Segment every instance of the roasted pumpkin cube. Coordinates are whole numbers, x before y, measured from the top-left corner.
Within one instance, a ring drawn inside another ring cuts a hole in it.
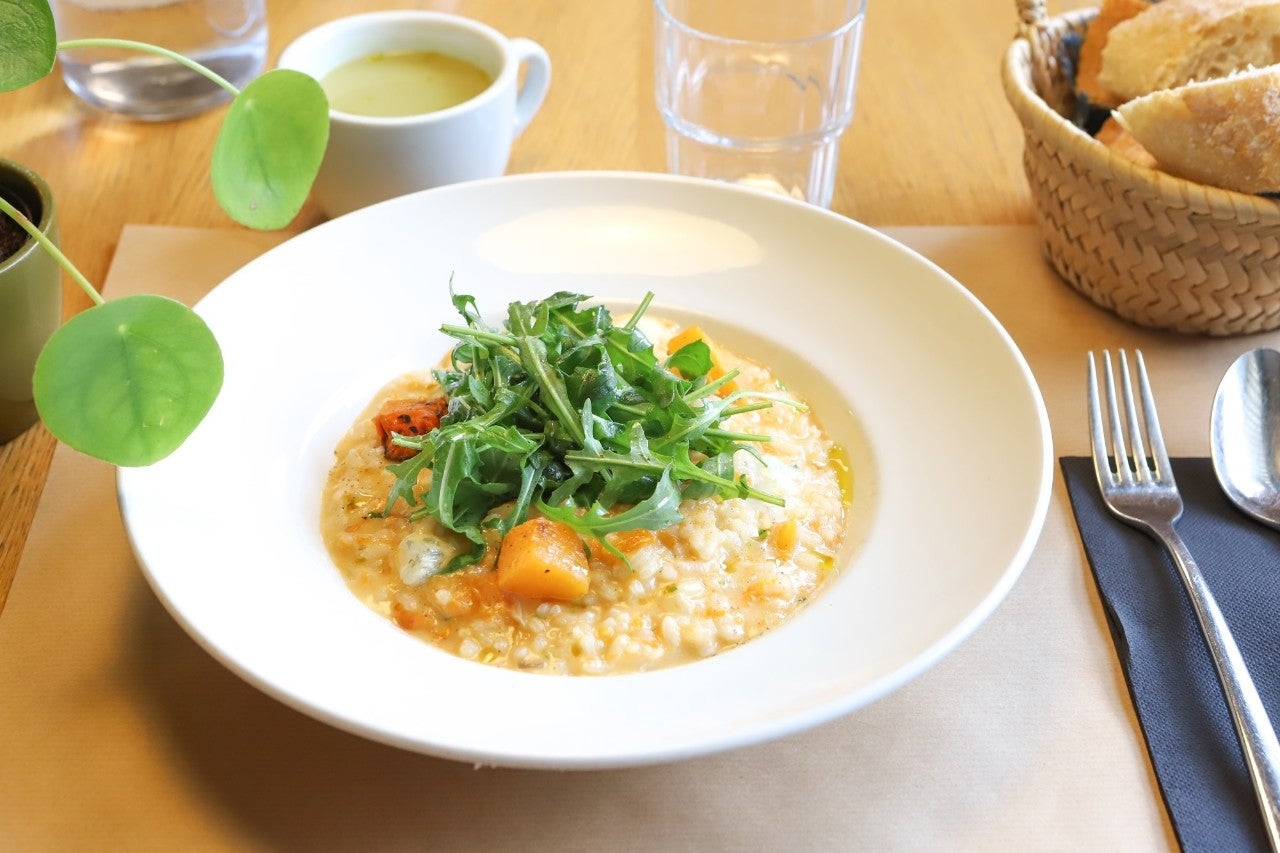
[[[707,374],[707,382],[713,382],[724,376],[727,371],[724,360],[723,355],[711,339],[697,324],[687,327],[672,337],[667,344],[668,352],[673,354],[683,347],[696,340],[702,340],[710,350],[712,365]],[[731,380],[717,390],[717,394],[723,397],[739,389],[736,382]]]
[[[420,451],[393,443],[396,433],[408,437],[417,437],[436,429],[448,410],[448,399],[441,397],[430,400],[388,400],[373,419],[386,458],[395,461],[402,461],[416,455]]]
[[[567,525],[538,516],[513,527],[504,537],[497,562],[497,583],[502,592],[522,597],[538,599],[573,600],[585,594],[589,587],[589,571],[586,550],[580,537]]]

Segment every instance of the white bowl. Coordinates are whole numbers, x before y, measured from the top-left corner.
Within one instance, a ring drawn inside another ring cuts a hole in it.
[[[207,420],[178,452],[151,468],[121,470],[118,487],[126,525],[148,580],[173,615],[208,651],[241,676],[287,704],[341,728],[412,750],[476,763],[546,768],[595,768],[667,761],[775,738],[855,710],[905,683],[951,650],[991,613],[1019,575],[1044,521],[1051,481],[1051,449],[1045,408],[1026,363],[999,324],[963,287],[926,260],[869,228],[813,206],[726,185],[657,175],[573,173],[514,177],[441,188],[383,203],[314,228],[247,265],[211,292],[196,308],[218,335],[227,361],[225,389]],[[828,588],[787,624],[736,649],[705,660],[650,673],[602,677],[559,677],[508,671],[456,658],[412,637],[356,601],[331,563],[318,533],[319,494],[338,439],[383,381],[437,360],[450,343],[436,329],[456,317],[446,290],[451,274],[459,291],[474,294],[490,311],[566,288],[618,303],[655,291],[654,313],[694,314],[737,352],[758,355],[801,392],[853,460],[855,483],[848,550]]]

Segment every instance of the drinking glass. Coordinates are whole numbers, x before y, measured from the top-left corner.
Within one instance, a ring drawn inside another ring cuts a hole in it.
[[[840,137],[852,120],[866,0],[655,0],[655,85],[657,104],[666,126],[667,168],[673,173],[735,182],[829,207],[833,194]]]
[[[198,61],[240,89],[263,70],[267,52],[266,0],[52,0],[59,40],[99,39],[108,38],[146,42]],[[131,50],[108,47],[81,47],[60,51],[59,57],[65,84],[91,106],[137,119],[166,120],[190,115],[231,99],[229,91],[174,60]]]

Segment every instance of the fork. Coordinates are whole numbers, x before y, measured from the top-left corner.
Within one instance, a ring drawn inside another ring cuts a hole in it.
[[[1144,444],[1126,353],[1119,351],[1119,366],[1128,439],[1118,404],[1110,352],[1103,352],[1113,467],[1108,452],[1093,352],[1088,353],[1088,404],[1093,462],[1104,501],[1113,514],[1161,542],[1172,556],[1180,578],[1187,591],[1222,687],[1261,810],[1272,851],[1280,851],[1280,744],[1228,626],[1204,578],[1174,526],[1184,509],[1161,433],[1154,400],[1141,352],[1135,351],[1137,377],[1148,441]]]

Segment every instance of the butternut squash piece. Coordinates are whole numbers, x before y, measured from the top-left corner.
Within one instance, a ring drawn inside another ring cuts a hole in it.
[[[431,400],[391,400],[386,402],[373,420],[386,458],[393,461],[403,461],[416,455],[420,451],[393,443],[395,433],[410,437],[417,437],[436,429],[448,410],[448,401],[444,396]]]
[[[608,541],[619,551],[628,556],[657,540],[657,536],[654,531],[646,529],[626,530],[607,535]],[[613,552],[609,550],[597,539],[589,539],[588,544],[591,558],[596,559],[611,565],[616,565],[620,560]]]
[[[708,382],[713,382],[724,376],[728,372],[724,365],[724,357],[708,335],[695,324],[687,327],[672,337],[669,341],[667,347],[669,353],[674,353],[684,346],[696,340],[701,340],[708,346],[711,355],[712,365],[707,375]],[[717,394],[722,397],[739,389],[736,383],[732,379],[717,390]]]
[[[538,517],[530,519],[512,528],[504,538],[497,562],[497,584],[503,592],[522,597],[540,599],[573,600],[585,594],[589,586],[589,570],[583,542],[569,527],[550,519]]]
[[[773,527],[770,531],[770,538],[775,548],[781,555],[790,556],[794,551],[798,543],[798,523],[794,517],[789,517]]]

